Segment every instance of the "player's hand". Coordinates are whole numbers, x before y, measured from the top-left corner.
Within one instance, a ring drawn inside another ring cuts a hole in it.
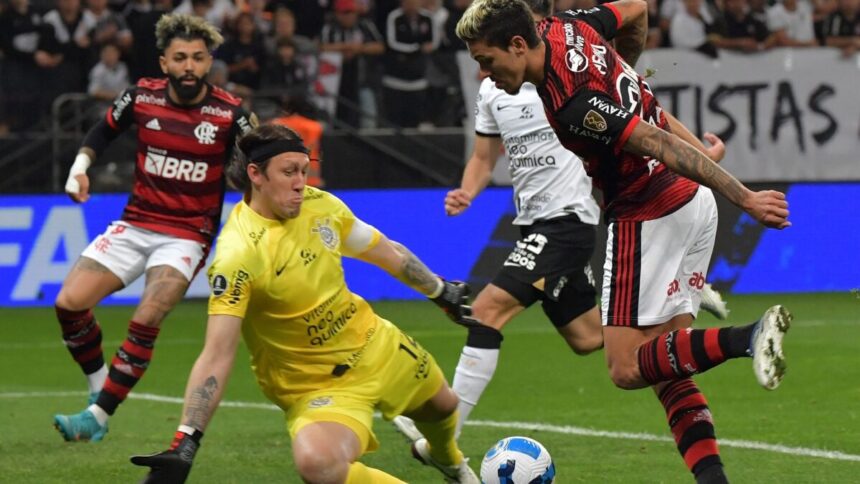
[[[133,464],[150,468],[149,472],[141,482],[141,484],[181,484],[185,482],[191,470],[193,459],[200,445],[189,436],[185,434],[178,442],[174,441],[175,447],[157,454],[132,456],[130,460]]]
[[[74,176],[70,176],[67,180],[65,187],[65,191],[74,202],[81,203],[86,202],[89,198],[89,180],[87,174],[79,174]]]
[[[468,325],[478,323],[471,316],[471,308],[468,304],[468,296],[470,293],[470,287],[465,282],[459,281],[447,281],[443,279],[443,290],[441,294],[435,298],[430,299],[445,312],[449,319],[459,324]]]
[[[769,228],[783,229],[792,225],[787,219],[789,214],[788,205],[784,194],[778,191],[770,190],[755,192],[751,192],[743,203],[742,208],[757,221]]]
[[[452,216],[458,215],[465,211],[471,204],[472,198],[470,194],[461,188],[457,188],[448,192],[445,198],[445,211],[447,215]]]
[[[724,158],[726,150],[724,143],[719,137],[712,133],[706,132],[703,136],[704,140],[712,146],[706,147],[705,153],[713,162],[719,163]]]

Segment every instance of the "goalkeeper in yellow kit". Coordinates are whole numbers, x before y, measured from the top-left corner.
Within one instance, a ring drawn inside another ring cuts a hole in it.
[[[376,265],[437,302],[455,321],[465,318],[466,285],[440,280],[411,252],[356,217],[344,203],[331,194],[305,185],[310,158],[298,135],[284,126],[262,125],[240,139],[228,176],[233,184],[244,189],[244,198],[233,210],[218,239],[214,260],[208,274],[211,288],[205,345],[189,376],[182,418],[170,449],[154,455],[133,457],[131,462],[152,468],[144,482],[185,482],[204,431],[224,393],[241,333],[250,351],[252,368],[264,394],[286,412],[296,469],[306,483],[397,483],[402,481],[382,471],[360,464],[358,457],[379,447],[371,428],[374,409],[379,409],[387,420],[401,413],[413,417],[426,439],[413,444],[414,456],[440,470],[450,482],[479,483],[454,441],[457,400],[432,356],[393,324],[375,314],[369,304],[346,287],[341,258],[344,254]]]

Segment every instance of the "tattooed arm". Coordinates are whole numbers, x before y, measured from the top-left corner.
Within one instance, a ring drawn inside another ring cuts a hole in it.
[[[203,432],[211,419],[221,399],[233,366],[237,346],[241,336],[242,318],[225,315],[210,315],[207,324],[207,330],[204,348],[195,363],[188,379],[181,423]]]
[[[432,296],[440,289],[442,282],[424,263],[407,248],[398,242],[392,241],[382,234],[380,241],[372,248],[358,255],[357,258],[377,266],[384,270],[408,286],[425,295]]]
[[[784,194],[778,191],[768,190],[757,192],[751,191],[729,173],[679,137],[643,122],[638,122],[624,146],[625,151],[644,156],[649,156],[664,163],[669,169],[681,175],[713,189],[767,227],[782,229],[791,225],[787,218],[789,214]]]

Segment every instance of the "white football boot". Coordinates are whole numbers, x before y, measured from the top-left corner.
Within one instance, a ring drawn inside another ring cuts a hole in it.
[[[774,390],[779,386],[786,370],[786,364],[782,346],[783,335],[788,331],[793,317],[785,307],[777,305],[768,309],[756,324],[751,339],[750,351],[753,358],[753,370],[760,385],[769,390]]]
[[[718,320],[726,320],[729,311],[726,306],[726,303],[722,298],[719,292],[714,289],[711,285],[706,283],[701,292],[701,303],[700,308],[714,315]]]
[[[431,466],[440,471],[443,475],[448,483],[473,484],[481,484],[480,480],[468,464],[468,459],[464,457],[460,464],[455,466],[449,466],[441,464],[431,457],[429,444],[426,439],[415,425],[412,419],[404,416],[397,416],[392,421],[398,431],[408,439],[412,444],[412,453],[414,458],[425,465]]]

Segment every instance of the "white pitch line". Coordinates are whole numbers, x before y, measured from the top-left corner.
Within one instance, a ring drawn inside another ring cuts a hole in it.
[[[567,426],[527,422],[504,422],[484,420],[470,420],[464,424],[468,426],[485,427],[519,430],[533,430],[569,435],[627,440],[674,443],[673,439],[665,436],[643,433],[623,432],[599,430],[573,426]],[[860,455],[850,454],[845,452],[789,446],[752,441],[728,439],[718,439],[719,446],[755,450],[759,450],[790,455],[856,462],[860,462]],[[71,391],[53,392],[10,392],[0,393],[0,399],[13,399],[37,397],[86,397],[88,393]],[[253,402],[231,401],[222,401],[219,406],[231,408],[246,408],[281,411],[280,407],[270,404]],[[181,398],[145,393],[131,393],[128,398],[181,405],[185,401]]]

